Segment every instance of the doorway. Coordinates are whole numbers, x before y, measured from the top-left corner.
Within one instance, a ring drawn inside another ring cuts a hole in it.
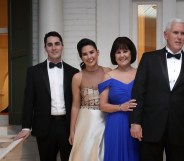
[[[8,0],[0,0],[0,114],[6,114],[8,108],[9,102],[8,98],[9,94],[8,89],[9,91],[8,84],[9,84],[8,81]]]
[[[143,53],[146,52],[150,51],[155,50],[161,47],[162,43],[162,12],[161,7],[162,3],[159,1],[151,0],[148,2],[143,1],[139,0],[141,1],[133,1],[133,19],[132,24],[133,22],[132,34],[132,38],[134,42],[137,47],[138,51],[138,58],[136,64],[135,62],[135,66],[138,66],[138,64],[141,58]]]

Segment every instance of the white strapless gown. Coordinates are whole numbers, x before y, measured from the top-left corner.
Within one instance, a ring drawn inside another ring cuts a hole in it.
[[[103,139],[105,124],[105,113],[101,112],[99,109],[99,97],[98,90],[90,89],[89,88],[85,88],[81,90],[82,100],[82,105],[80,110],[79,111],[78,119],[77,121],[75,135],[74,137],[74,141],[70,156],[69,161],[103,161],[104,153],[104,139]]]

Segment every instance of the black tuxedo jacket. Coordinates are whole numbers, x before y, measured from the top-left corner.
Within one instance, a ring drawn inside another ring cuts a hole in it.
[[[168,137],[168,141],[175,144],[180,145],[184,145],[184,55],[182,52],[182,61],[181,70],[177,80],[172,90],[170,90],[169,80],[168,76],[166,56],[166,51],[164,47],[163,49],[143,54],[143,56],[139,65],[135,79],[134,85],[132,91],[132,98],[136,99],[138,104],[134,111],[130,114],[130,123],[136,123],[141,125],[143,129],[143,141],[155,142],[159,141],[166,131]]]
[[[22,124],[22,128],[28,128],[32,129],[32,135],[39,137],[43,137],[46,136],[50,128],[51,114],[51,96],[49,80],[47,68],[47,61],[43,61],[45,62],[38,64],[35,66],[28,68],[27,73],[27,75],[25,93],[23,111]],[[71,83],[73,75],[79,71],[79,70],[63,62],[64,76],[64,80],[60,80],[65,82],[64,83],[64,94],[66,113],[68,131],[69,131],[70,121],[70,115],[72,103],[72,96]]]

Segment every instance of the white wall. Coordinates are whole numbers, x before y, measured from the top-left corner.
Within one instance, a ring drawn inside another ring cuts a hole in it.
[[[158,8],[157,39],[157,48],[162,48],[165,44],[163,36],[163,32],[166,22],[172,17],[178,17],[183,18],[184,12],[184,1],[169,0],[170,4],[167,0],[149,0],[149,2],[146,0],[96,0],[62,0],[63,4],[63,8],[60,10],[63,10],[64,23],[64,33],[63,37],[64,43],[64,50],[63,59],[70,64],[78,68],[81,61],[78,55],[76,47],[77,43],[80,39],[85,37],[90,38],[96,42],[100,52],[99,60],[99,64],[104,66],[108,66],[113,68],[115,67],[111,65],[109,53],[113,42],[118,36],[127,36],[131,38],[137,46],[137,17],[135,9],[135,4],[158,3]],[[38,45],[38,11],[39,7],[38,4],[38,0],[33,0],[33,64],[37,64],[38,60]],[[174,5],[176,8],[172,9]],[[172,13],[169,11],[172,10]],[[134,65],[137,66],[137,63]]]
[[[176,6],[176,17],[183,19],[184,19],[184,1],[177,1]]]
[[[119,0],[97,0],[97,44],[100,50],[100,52],[99,63],[104,66],[111,66],[110,57],[110,50],[113,42],[115,38],[119,36],[120,26],[119,19],[120,15],[119,14]]]
[[[70,64],[78,68],[81,61],[78,54],[77,49],[77,43],[83,38],[89,38],[96,42],[96,0],[64,0],[63,2],[63,6],[64,26],[64,34],[63,38],[64,44],[64,52],[63,59]]]

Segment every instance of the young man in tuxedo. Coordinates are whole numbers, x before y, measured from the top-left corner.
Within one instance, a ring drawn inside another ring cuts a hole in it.
[[[166,157],[167,161],[184,161],[184,53],[182,49],[184,42],[184,21],[177,19],[172,19],[168,24],[164,32],[164,37],[167,43],[163,49],[150,52],[144,53],[138,68],[134,83],[132,94],[132,98],[136,99],[137,103],[137,106],[131,114],[130,117],[131,129],[131,133],[132,137],[139,139],[141,142],[140,153],[141,161],[163,161],[163,152],[165,149]]]
[[[58,151],[60,152],[60,156],[62,161],[68,161],[69,156],[71,147],[68,141],[69,135],[70,117],[72,98],[71,84],[72,78],[75,73],[80,71],[66,63],[62,59],[63,43],[62,38],[59,33],[53,31],[46,34],[44,38],[45,51],[47,52],[48,56],[47,60],[28,69],[27,74],[25,93],[24,103],[23,110],[22,127],[22,131],[17,135],[15,139],[26,138],[31,134],[36,137],[37,142],[41,161],[56,161]]]

